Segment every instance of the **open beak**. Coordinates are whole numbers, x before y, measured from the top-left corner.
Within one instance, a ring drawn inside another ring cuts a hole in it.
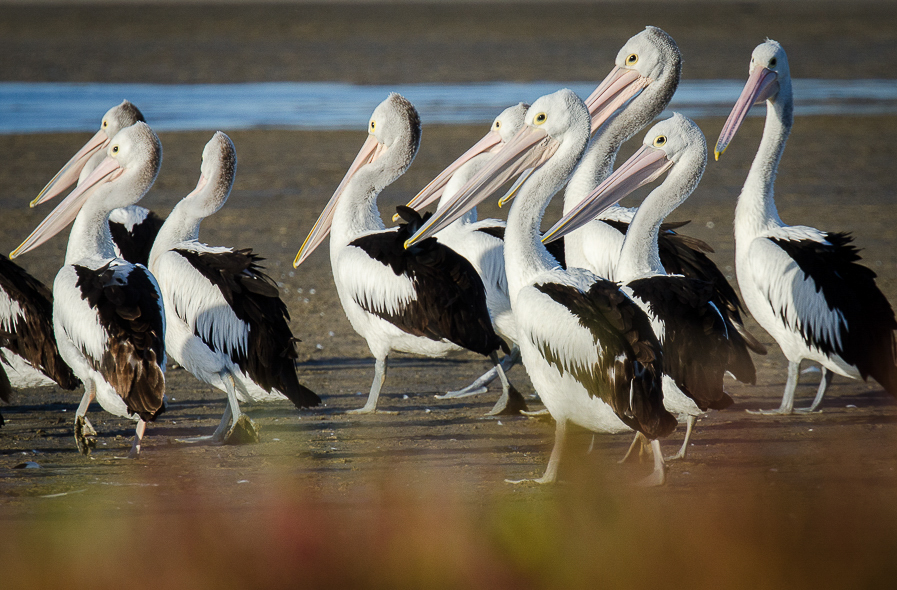
[[[374,162],[386,152],[387,147],[379,142],[374,135],[370,134],[328,203],[315,223],[312,229],[302,245],[293,263],[293,267],[298,267],[324,240],[330,232],[335,208],[338,201],[346,186],[351,179],[362,166]]]
[[[645,77],[633,70],[616,66],[586,100],[585,103],[592,117],[591,130],[593,134],[621,107],[647,87],[653,81],[649,78]]]
[[[101,162],[99,166],[48,215],[22,244],[8,256],[12,259],[39,246],[67,227],[75,218],[88,198],[94,193],[96,188],[119,177],[123,171],[118,161],[108,156]]]
[[[419,211],[425,208],[440,198],[446,185],[457,170],[462,166],[480,154],[498,152],[505,146],[498,131],[490,131],[474,145],[452,163],[418,193],[406,206]],[[394,222],[398,221],[399,217],[397,213],[393,218]]]
[[[525,125],[496,156],[453,197],[451,201],[442,207],[419,229],[417,233],[404,243],[407,249],[415,243],[433,235],[459,218],[510,180],[526,170],[538,168],[556,152],[560,144],[546,133],[543,129]]]
[[[30,203],[30,207],[34,207],[55,197],[77,182],[82,170],[93,155],[106,147],[111,141],[105,131],[101,129],[73,156],[43,189],[35,199]]]
[[[591,221],[610,206],[618,202],[638,188],[655,180],[667,171],[673,164],[664,151],[650,146],[643,146],[572,210],[543,235],[542,242],[546,244],[562,237]]]
[[[779,85],[777,79],[777,73],[764,67],[757,66],[750,75],[742,92],[732,110],[722,130],[715,148],[715,157],[716,161],[723,154],[742,123],[748,112],[753,105],[761,103],[774,96],[778,93]]]

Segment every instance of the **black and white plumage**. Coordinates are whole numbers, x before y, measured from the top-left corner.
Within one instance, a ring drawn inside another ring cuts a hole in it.
[[[375,109],[370,121],[368,138],[300,249],[294,262],[297,267],[330,234],[330,254],[334,281],[345,312],[354,329],[365,339],[376,360],[375,375],[366,405],[354,412],[374,413],[385,376],[388,353],[393,350],[438,357],[454,351],[466,349],[488,354],[495,364],[502,341],[493,330],[485,302],[485,292],[481,280],[469,262],[435,241],[407,253],[396,239],[401,228],[385,229],[376,205],[376,195],[404,172],[411,163],[419,146],[421,130],[419,117],[412,104],[398,94],[392,94]],[[504,394],[521,398],[500,370]],[[444,307],[448,302],[454,306],[449,314]]]
[[[779,414],[816,410],[834,373],[855,379],[872,377],[893,395],[897,395],[897,321],[889,303],[876,285],[874,272],[858,264],[859,257],[850,237],[840,233],[829,233],[805,226],[788,226],[779,218],[774,199],[774,182],[777,168],[793,123],[793,95],[787,55],[779,43],[769,40],[756,47],[752,55],[749,79],[722,131],[715,150],[717,159],[724,152],[752,105],[766,101],[767,113],[762,140],[738,200],[735,217],[736,275],[744,301],[757,322],[776,340],[789,362],[787,383],[780,408],[760,413]],[[810,408],[794,410],[793,405],[800,364],[805,359],[821,363],[824,376]]]
[[[713,284],[680,275],[668,275],[659,255],[658,241],[663,220],[693,193],[705,169],[707,157],[706,141],[698,126],[685,117],[675,114],[672,118],[654,125],[646,136],[641,149],[603,182],[581,203],[546,233],[546,239],[574,233],[591,219],[600,208],[623,198],[639,187],[665,174],[667,179],[647,196],[635,214],[626,234],[616,266],[616,279],[649,316],[655,333],[664,348],[664,405],[667,410],[687,417],[687,433],[680,451],[670,459],[685,458],[695,418],[710,409],[723,409],[733,402],[724,389],[723,379],[727,371],[748,384],[755,381],[756,373],[743,339],[739,333],[713,302]]]
[[[510,210],[505,237],[505,257],[511,300],[517,323],[522,360],[539,395],[557,424],[555,446],[545,473],[537,482],[546,483],[555,481],[568,421],[597,432],[620,432],[634,429],[652,439],[671,433],[677,422],[663,407],[662,384],[663,353],[646,314],[616,285],[582,269],[563,270],[540,241],[540,225],[547,203],[569,178],[589,139],[589,111],[572,91],[564,90],[537,99],[526,113],[526,125],[459,193],[441,214],[438,210],[431,224],[409,241],[410,245],[441,229],[441,225],[451,221],[451,212],[473,206],[524,170],[533,170],[515,190],[516,200]],[[658,443],[654,439],[655,469],[648,483],[664,483],[664,466]]]
[[[93,444],[89,436],[97,434],[84,415],[95,396],[105,410],[116,415],[130,417],[138,422],[131,457],[138,456],[147,421],[153,421],[164,409],[164,373],[166,360],[164,346],[165,319],[158,284],[146,268],[117,258],[112,245],[107,219],[112,209],[135,204],[151,186],[161,165],[162,152],[159,140],[146,123],[137,123],[117,133],[106,150],[107,156],[86,179],[59,204],[11,256],[18,256],[38,246],[72,223],[64,265],[56,275],[53,288],[53,324],[60,355],[85,385],[85,392],[76,414],[75,437],[79,450],[86,455]]]
[[[111,140],[119,131],[145,119],[140,110],[131,102],[126,100],[107,111],[102,118],[100,129],[62,168],[31,203],[32,207],[47,201],[60,194],[76,182],[79,186],[105,157],[105,151]],[[137,205],[132,205],[114,210],[109,217],[110,228],[116,256],[135,264],[147,265],[149,253],[156,235],[164,220],[155,213]]]
[[[591,193],[611,173],[617,155],[622,145],[658,116],[669,104],[678,86],[681,72],[681,54],[675,41],[663,30],[650,26],[627,41],[617,54],[614,68],[587,101],[593,113],[593,139],[586,153],[572,175],[564,194],[564,215],[568,214]],[[709,282],[714,286],[714,303],[741,334],[749,348],[759,354],[766,354],[765,347],[744,328],[742,317],[743,308],[738,296],[723,274],[707,255],[714,250],[704,242],[672,231],[686,223],[672,223],[663,225],[658,240],[661,261],[668,274],[679,274]],[[627,229],[637,209],[613,204],[587,224],[564,236],[567,265],[587,269],[599,276],[612,280],[618,280],[616,268]]]
[[[200,178],[195,189],[174,207],[157,236],[150,257],[150,269],[158,281],[165,304],[167,322],[166,348],[170,357],[199,379],[227,393],[228,401],[222,420],[212,439],[216,441],[258,440],[257,427],[240,411],[239,403],[289,399],[299,408],[319,405],[321,401],[316,394],[299,383],[295,365],[297,354],[294,338],[289,326],[289,313],[276,286],[259,264],[262,259],[249,249],[238,250],[210,247],[198,241],[201,221],[221,208],[228,198],[236,173],[236,153],[232,141],[219,131],[206,145],[203,152]],[[226,430],[232,418],[233,426]]]
[[[19,266],[0,254],[0,363],[12,389],[36,387],[55,386],[68,390],[76,389],[81,383],[59,355],[52,326],[52,293],[47,287]]]
[[[505,225],[504,221],[495,219],[478,220],[475,207],[434,236],[442,244],[447,246],[468,260],[479,274],[485,287],[487,304],[495,331],[512,345],[512,351],[502,362],[503,370],[508,371],[519,358],[519,350],[516,346],[516,325],[511,308],[504,265],[503,241]],[[523,124],[523,117],[529,104],[520,103],[506,109],[496,117],[486,135],[445,169],[408,203],[409,207],[420,211],[439,198],[439,207],[450,201],[456,192],[478,171],[513,137]],[[453,398],[485,393],[487,385],[499,375],[494,367],[462,390],[450,392],[438,398]],[[509,400],[502,396],[488,414],[513,413],[526,407],[508,407]]]

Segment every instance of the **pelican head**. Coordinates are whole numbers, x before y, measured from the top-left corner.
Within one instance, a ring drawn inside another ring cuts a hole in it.
[[[369,121],[367,139],[302,245],[293,263],[296,268],[320,245],[330,232],[335,208],[337,203],[351,181],[356,177],[363,176],[371,182],[370,196],[376,196],[384,188],[404,173],[413,160],[419,147],[421,135],[421,125],[419,116],[415,108],[407,99],[393,92],[376,107]]]
[[[419,231],[406,242],[406,248],[436,233],[475,206],[511,179],[527,170],[527,177],[543,184],[549,184],[552,193],[559,189],[567,179],[584,151],[589,139],[589,112],[585,105],[571,90],[564,89],[537,99],[526,112],[524,125],[499,153],[446,204],[423,225]],[[550,173],[535,175],[549,159],[556,163]],[[505,196],[499,203],[505,203],[511,199]],[[562,157],[553,158],[557,154]]]
[[[744,88],[726,122],[715,147],[715,157],[716,161],[723,154],[752,106],[767,101],[774,104],[780,96],[791,97],[791,80],[787,54],[778,42],[768,39],[753,50],[749,70],[749,77]]]
[[[590,96],[585,101],[592,118],[591,130],[593,133],[621,107],[642,94],[647,94],[644,99],[653,103],[667,105],[677,87],[681,73],[681,55],[675,40],[660,28],[648,26],[645,30],[629,39],[620,50],[617,55],[614,68]],[[648,88],[656,91],[645,93]],[[652,113],[651,119],[660,113]]]
[[[146,123],[139,122],[118,132],[111,140],[106,152],[106,157],[83,182],[64,199],[41,223],[32,233],[9,257],[13,258],[35,248],[52,237],[71,223],[88,200],[102,200],[102,208],[107,214],[114,209],[133,205],[139,201],[152,185],[161,166],[162,156],[161,141]]]
[[[108,110],[102,118],[100,128],[96,133],[61,169],[29,205],[33,207],[49,200],[61,193],[77,181],[83,181],[104,157],[104,151],[108,146],[112,138],[123,129],[145,120],[139,109],[129,101],[125,100],[122,103]]]
[[[530,106],[525,103],[520,103],[507,108],[495,118],[487,134],[441,172],[410,201],[407,206],[420,211],[439,199],[452,176],[463,166],[479,158],[485,154],[497,154],[519,130],[523,126],[525,113]],[[399,217],[397,213],[392,220],[397,221]]]
[[[699,127],[687,117],[677,113],[671,117],[653,126],[646,135],[641,148],[573,209],[546,232],[542,240],[544,244],[553,241],[575,230],[597,217],[608,207],[616,203],[640,187],[655,181],[663,175],[669,173],[666,183],[671,183],[673,199],[662,205],[666,214],[676,208],[696,187],[706,166],[707,156],[706,140]]]
[[[222,132],[218,130],[204,147],[200,169],[201,173],[195,189],[184,198],[181,202],[188,204],[192,213],[199,218],[205,218],[217,212],[226,202],[234,182],[237,164],[237,159],[234,145],[230,138]]]

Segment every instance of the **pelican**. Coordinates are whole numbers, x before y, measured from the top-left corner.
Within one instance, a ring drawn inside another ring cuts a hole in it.
[[[130,456],[138,457],[147,421],[154,421],[163,410],[165,357],[164,343],[165,321],[161,295],[155,279],[143,265],[134,265],[115,256],[107,220],[112,209],[135,204],[150,188],[161,165],[162,152],[159,140],[145,123],[139,122],[117,133],[107,149],[107,156],[85,180],[61,202],[9,257],[14,258],[35,248],[72,223],[64,264],[56,276],[53,287],[53,324],[60,355],[85,385],[85,391],[75,417],[75,439],[80,452],[87,455],[95,444],[96,432],[85,415],[94,396],[106,411],[119,416],[130,416],[138,422]]]
[[[0,399],[9,402],[12,389],[58,386],[67,390],[75,390],[81,383],[59,355],[51,322],[52,310],[52,293],[42,283],[4,256],[0,254]],[[0,426],[4,423],[0,414]]]
[[[79,186],[105,157],[105,150],[114,136],[121,130],[139,122],[145,122],[143,114],[133,103],[126,100],[108,110],[103,116],[99,130],[62,168],[31,203],[31,208],[58,195],[77,182]],[[133,205],[113,210],[109,217],[110,229],[116,256],[135,264],[147,265],[150,250],[154,239],[163,221],[157,214],[137,205]]]
[[[645,137],[642,148],[601,184],[581,203],[545,233],[544,242],[574,233],[577,228],[587,224],[601,208],[620,200],[639,187],[667,174],[665,181],[645,198],[630,222],[616,265],[616,280],[625,285],[624,289],[650,317],[653,329],[663,347],[664,361],[664,406],[669,412],[686,416],[687,428],[685,439],[678,453],[666,460],[687,458],[688,443],[697,417],[710,409],[723,409],[733,403],[723,386],[724,374],[729,371],[742,381],[755,381],[755,371],[750,359],[742,354],[744,347],[740,335],[712,301],[714,288],[709,283],[679,275],[668,275],[659,256],[658,240],[663,220],[689,196],[697,185],[706,166],[707,148],[703,134],[695,123],[678,113],[671,118],[654,125]]]
[[[497,349],[508,347],[493,330],[487,307],[484,285],[472,265],[461,256],[434,240],[426,241],[409,251],[403,250],[403,243],[423,221],[411,208],[401,209],[410,222],[398,228],[385,229],[376,204],[378,193],[406,171],[419,147],[421,130],[419,117],[412,104],[399,94],[392,94],[375,109],[368,126],[368,138],[297,254],[294,265],[298,267],[326,237],[332,228],[330,255],[335,284],[345,312],[354,329],[366,340],[375,360],[375,374],[367,401],[363,407],[352,411],[356,413],[375,413],[380,392],[386,376],[388,354],[393,350],[438,357],[464,348],[487,356],[498,366]],[[523,400],[499,367],[504,396],[511,396],[522,404]]]
[[[476,208],[473,208],[433,237],[467,259],[475,268],[485,286],[487,304],[494,328],[498,334],[511,343],[516,342],[516,328],[507,291],[503,251],[504,221],[493,219],[477,220]],[[421,211],[439,198],[438,208],[449,202],[457,191],[496,153],[511,139],[522,126],[528,104],[519,103],[506,109],[496,117],[486,135],[444,170],[409,202],[407,206]],[[493,368],[466,387],[437,398],[451,398],[485,393],[487,385],[497,377],[497,368]],[[513,343],[510,355],[502,361],[502,368],[507,372],[519,358],[519,349]],[[501,399],[489,414],[498,414],[505,410],[512,412],[526,408],[509,408],[505,406],[508,400]]]
[[[587,101],[587,104],[606,102],[607,106],[594,110],[592,142],[570,180],[564,194],[564,215],[568,214],[610,174],[621,146],[660,114],[670,102],[678,86],[681,70],[681,54],[675,41],[660,28],[650,26],[625,42],[615,60],[615,66]],[[745,329],[741,315],[743,308],[738,296],[725,277],[706,254],[714,250],[702,241],[672,231],[685,223],[672,223],[662,226],[658,239],[661,263],[668,273],[680,274],[710,282],[714,287],[714,302],[743,337],[747,347],[759,354],[766,354],[765,347]],[[563,237],[567,265],[587,269],[599,276],[617,281],[616,268],[626,232],[636,210],[615,203],[590,222]],[[601,126],[600,117],[606,117],[608,121]],[[750,361],[748,353],[744,351],[741,355]]]
[[[523,129],[441,210],[406,244],[409,248],[452,221],[453,216],[480,202],[510,178],[529,168],[533,170],[500,204],[517,195],[509,213],[505,238],[505,260],[512,308],[516,318],[522,360],[539,395],[556,422],[555,445],[544,475],[535,482],[554,483],[565,442],[568,421],[596,432],[640,431],[652,440],[656,467],[646,483],[663,484],[666,475],[657,437],[669,434],[675,427],[676,419],[663,408],[662,389],[663,354],[645,313],[613,283],[582,269],[563,270],[541,243],[540,226],[544,210],[553,195],[565,184],[585,149],[590,135],[590,116],[587,107],[572,91],[565,89],[537,99],[527,112]]]
[[[200,178],[195,189],[173,208],[157,236],[150,255],[150,269],[160,285],[166,312],[166,350],[169,356],[199,379],[227,393],[228,401],[222,420],[211,439],[217,442],[258,439],[258,428],[240,409],[238,401],[249,402],[290,399],[297,407],[319,406],[321,399],[299,383],[295,365],[295,340],[288,325],[289,313],[276,287],[258,264],[262,260],[249,249],[239,250],[208,246],[198,241],[200,222],[221,208],[227,200],[235,178],[237,160],[234,145],[226,134],[218,131],[203,149]],[[234,426],[226,430],[232,417]]]
[[[761,142],[738,200],[735,216],[736,271],[739,287],[748,309],[757,321],[778,343],[789,363],[787,382],[779,409],[758,412],[764,414],[790,414],[794,412],[813,412],[819,405],[835,373],[855,379],[872,377],[892,395],[897,395],[897,359],[895,339],[896,320],[892,308],[875,283],[875,272],[857,263],[860,258],[849,234],[824,232],[812,227],[787,225],[780,219],[775,204],[773,187],[778,165],[793,123],[793,94],[787,55],[779,43],[769,40],[754,48],[747,83],[724,126],[715,149],[716,160],[725,151],[751,106],[765,101],[768,108]],[[822,379],[810,408],[794,409],[794,396],[799,377],[800,363],[805,359],[822,364]]]

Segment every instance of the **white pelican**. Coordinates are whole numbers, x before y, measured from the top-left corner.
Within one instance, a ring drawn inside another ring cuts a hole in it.
[[[434,236],[440,242],[464,257],[474,266],[485,286],[487,304],[495,331],[513,346],[511,352],[502,362],[502,368],[507,372],[519,358],[519,350],[516,346],[516,327],[511,309],[504,266],[503,241],[505,221],[493,219],[477,220],[476,207],[472,209]],[[523,118],[529,105],[522,102],[506,109],[496,117],[486,135],[445,169],[406,205],[420,212],[439,198],[439,208],[450,201],[456,192],[488,162],[523,125]],[[497,368],[493,368],[466,387],[437,398],[452,398],[485,393],[487,385],[497,377]],[[506,407],[507,400],[502,398],[489,413],[493,415],[506,411],[513,413],[526,407]]]
[[[575,233],[577,228],[587,224],[601,208],[620,200],[639,187],[667,174],[665,181],[647,196],[631,220],[615,268],[616,280],[625,285],[624,289],[645,311],[651,319],[653,329],[663,347],[664,361],[664,405],[666,410],[687,418],[687,432],[682,446],[677,454],[667,460],[685,458],[696,417],[711,409],[723,409],[733,403],[723,387],[724,374],[729,371],[743,381],[754,380],[755,372],[750,359],[738,353],[745,349],[742,338],[713,303],[713,286],[705,281],[667,273],[661,261],[658,244],[662,221],[689,196],[697,185],[706,166],[707,148],[703,133],[691,120],[678,114],[654,125],[645,137],[642,148],[545,234],[544,241]]]
[[[512,194],[518,195],[509,213],[505,238],[505,258],[512,307],[517,321],[519,344],[524,364],[540,397],[556,422],[555,445],[545,473],[537,483],[555,482],[568,421],[596,432],[620,432],[634,429],[653,439],[671,433],[677,420],[662,407],[662,351],[645,313],[614,284],[581,269],[563,270],[541,243],[540,226],[544,210],[553,195],[564,185],[588,144],[591,117],[584,103],[571,91],[566,89],[537,99],[527,112],[524,127],[455,198],[406,244],[410,247],[452,221],[452,216],[482,200],[516,174],[530,168],[534,170]],[[652,440],[656,467],[647,483],[660,484],[665,480],[664,465],[658,441]]]
[[[406,171],[419,147],[421,129],[419,116],[409,101],[397,94],[392,94],[375,109],[368,126],[368,138],[297,254],[294,266],[300,265],[331,231],[330,252],[334,281],[345,312],[354,329],[365,339],[376,360],[374,377],[367,402],[356,413],[374,413],[386,373],[388,353],[393,350],[439,357],[464,348],[490,357],[498,365],[497,349],[508,347],[494,332],[489,316],[483,284],[472,265],[461,256],[433,239],[407,252],[402,245],[421,221],[411,208],[400,209],[410,220],[409,224],[385,230],[376,203],[378,193]],[[499,368],[504,395],[522,399]]]
[[[722,131],[715,150],[716,160],[723,153],[752,105],[766,101],[767,113],[762,140],[738,200],[735,217],[736,271],[739,286],[747,307],[757,321],[776,340],[789,362],[787,382],[780,407],[763,414],[785,414],[815,411],[835,373],[855,379],[872,377],[893,395],[897,395],[897,345],[894,340],[897,322],[890,304],[875,284],[875,272],[857,263],[860,258],[849,234],[824,232],[807,226],[788,226],[780,219],[775,204],[773,187],[778,165],[793,123],[793,95],[787,55],[779,43],[768,39],[753,50],[747,83]],[[794,396],[799,376],[800,362],[805,359],[821,363],[823,376],[813,403],[809,408],[793,409]]]
[[[593,140],[569,182],[564,192],[564,215],[568,214],[610,174],[621,146],[660,114],[670,102],[678,86],[681,70],[681,54],[675,41],[662,29],[650,26],[626,42],[616,57],[615,66],[602,83],[588,99],[587,104],[609,102],[608,106],[598,109],[593,106]],[[713,284],[715,293],[714,302],[743,336],[748,347],[760,354],[766,354],[765,347],[743,328],[742,305],[736,293],[724,276],[706,254],[714,250],[702,241],[671,231],[684,223],[663,225],[659,237],[660,260],[668,273],[701,279]],[[627,228],[635,213],[635,209],[613,204],[593,220],[565,236],[564,247],[567,265],[587,269],[599,276],[617,281],[616,269]],[[751,362],[746,349],[740,355]],[[608,118],[606,124],[600,125],[601,116]],[[607,111],[619,107],[615,114]]]
[[[234,146],[227,135],[218,131],[203,149],[200,178],[195,189],[174,207],[157,236],[150,255],[150,269],[160,285],[166,312],[166,350],[169,356],[199,379],[227,393],[228,401],[222,420],[212,437],[214,441],[258,440],[257,428],[240,410],[238,401],[249,402],[290,399],[297,407],[317,406],[321,400],[316,394],[299,383],[294,361],[298,357],[289,324],[289,313],[276,287],[258,264],[262,260],[249,249],[239,250],[208,246],[198,241],[201,221],[221,208],[227,200],[235,178],[237,160]],[[233,427],[225,432],[232,417]]]
[[[81,184],[105,157],[105,151],[111,140],[120,130],[139,122],[145,122],[143,114],[133,103],[126,100],[107,111],[102,118],[100,129],[62,168],[31,203],[33,207],[60,194],[75,183]],[[149,253],[156,235],[164,220],[155,213],[137,205],[133,205],[113,210],[109,217],[110,229],[116,256],[135,264],[147,265]]]
[[[75,390],[81,383],[59,355],[52,326],[52,294],[42,283],[4,256],[0,254],[0,399],[8,402],[12,389],[54,386],[69,390]],[[4,423],[0,414],[0,426]]]
[[[112,209],[135,204],[150,188],[161,165],[162,152],[159,140],[145,123],[140,122],[117,133],[107,150],[107,156],[87,179],[61,202],[9,257],[14,258],[38,246],[74,221],[69,238],[64,265],[56,275],[53,288],[53,324],[60,355],[85,385],[85,392],[75,418],[75,438],[79,450],[87,455],[95,442],[89,438],[96,434],[85,414],[94,396],[106,411],[121,416],[129,416],[138,421],[131,457],[138,456],[147,421],[153,421],[163,410],[165,356],[164,345],[165,318],[158,284],[144,266],[132,264],[115,256],[107,220]]]

